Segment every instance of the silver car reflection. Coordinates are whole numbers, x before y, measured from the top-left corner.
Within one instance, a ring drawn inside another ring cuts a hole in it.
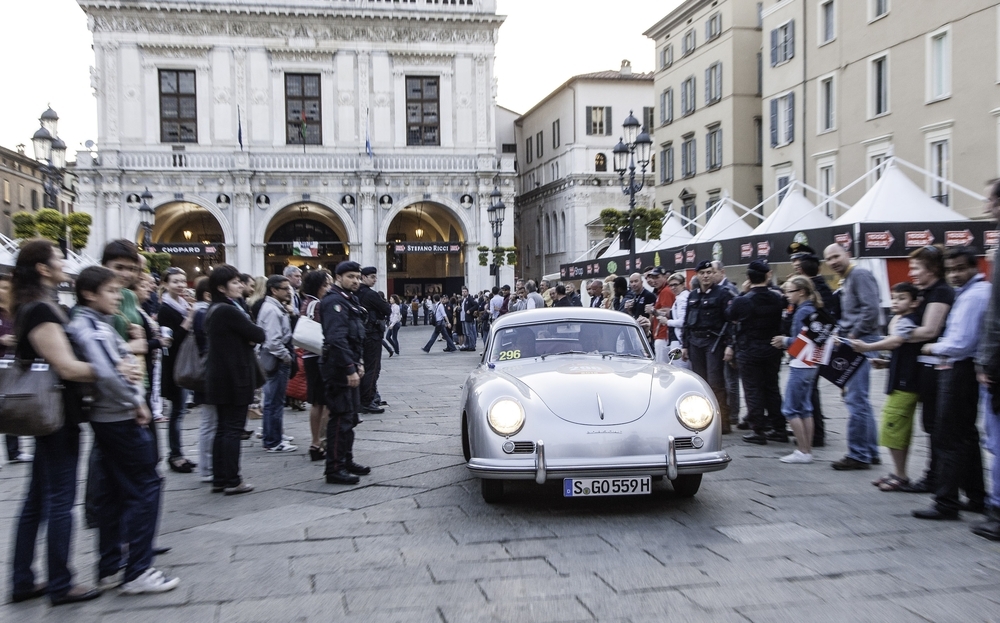
[[[697,375],[671,365],[655,363],[650,346],[635,321],[624,313],[599,309],[566,308],[520,311],[502,316],[492,326],[482,360],[464,384],[462,400],[462,445],[468,468],[481,479],[483,499],[491,504],[502,500],[505,480],[534,480],[540,484],[552,479],[606,477],[651,476],[653,481],[668,477],[676,494],[687,498],[697,493],[704,473],[724,469],[731,459],[722,448],[718,405],[708,385]]]

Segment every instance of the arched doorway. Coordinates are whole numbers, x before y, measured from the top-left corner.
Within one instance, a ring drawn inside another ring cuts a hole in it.
[[[339,218],[329,209],[315,203],[300,203],[288,206],[276,214],[269,223],[265,235],[265,269],[267,274],[280,274],[287,265],[298,266],[304,270],[326,268],[332,271],[340,261],[347,259],[350,253],[347,232]]]
[[[398,212],[389,225],[386,238],[386,265],[388,293],[403,296],[425,295],[436,293],[458,293],[465,279],[465,236],[462,225],[452,212],[444,206],[431,202],[421,202],[406,207]]]
[[[210,211],[194,203],[181,201],[164,204],[156,208],[154,224],[151,235],[153,246],[150,250],[170,253],[172,265],[183,269],[187,273],[188,281],[193,282],[198,276],[209,273],[213,266],[226,261],[225,239],[222,227]],[[137,235],[136,241],[141,243],[143,236],[141,228]]]

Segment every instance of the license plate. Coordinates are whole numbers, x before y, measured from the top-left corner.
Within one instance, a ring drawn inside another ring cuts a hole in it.
[[[651,476],[641,476],[639,477],[609,478],[588,478],[582,479],[564,478],[564,497],[577,497],[623,495],[642,495],[651,493]]]

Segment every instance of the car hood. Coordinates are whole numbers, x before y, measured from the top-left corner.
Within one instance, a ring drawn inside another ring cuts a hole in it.
[[[555,356],[543,361],[537,359],[530,363],[497,367],[497,373],[512,377],[529,388],[559,418],[577,424],[595,426],[619,425],[640,419],[649,407],[655,364],[649,360],[605,359],[595,356]]]

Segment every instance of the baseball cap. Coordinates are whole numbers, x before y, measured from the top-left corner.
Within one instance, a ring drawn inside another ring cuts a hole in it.
[[[671,274],[664,267],[660,266],[655,266],[646,270],[645,273],[647,275],[653,274],[654,275],[659,275],[661,276]]]

